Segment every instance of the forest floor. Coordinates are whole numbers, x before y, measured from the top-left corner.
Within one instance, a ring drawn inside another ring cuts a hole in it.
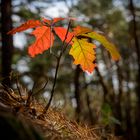
[[[62,112],[62,111],[56,108],[49,108],[45,114],[43,113],[44,107],[44,106],[40,104],[33,98],[27,103],[28,96],[20,96],[20,94],[15,93],[12,89],[5,87],[1,86],[0,89],[0,133],[1,131],[0,137],[5,137],[6,140],[8,136],[12,137],[9,139],[19,140],[23,140],[27,139],[34,140],[118,140],[113,135],[104,133],[101,128],[98,126],[90,128],[88,126],[84,125],[79,125],[76,121],[72,121],[66,118],[66,117]],[[8,133],[8,135],[4,134]]]

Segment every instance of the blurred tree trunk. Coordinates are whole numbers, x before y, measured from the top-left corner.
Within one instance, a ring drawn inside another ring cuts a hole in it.
[[[128,56],[126,60],[124,58],[122,61],[123,63],[121,65],[121,71],[123,75],[123,79],[125,83],[126,81],[125,86],[125,91],[123,91],[124,94],[123,95],[121,104],[122,102],[122,112],[125,112],[121,114],[123,115],[121,116],[124,116],[123,119],[124,124],[125,128],[124,127],[125,133],[125,137],[127,140],[131,140],[134,139],[134,131],[133,122],[135,118],[133,117],[132,112],[133,110],[132,105],[132,101],[131,94],[134,94],[132,93],[131,93],[131,89],[129,85],[129,84],[131,81],[131,68],[130,63],[132,60],[132,58]],[[129,44],[130,45],[131,39],[128,41],[130,41]],[[131,49],[131,46],[129,46],[130,47]]]
[[[116,127],[115,130],[115,134],[119,136],[122,136],[124,132],[123,133],[122,122],[123,122],[122,117],[123,119],[122,114],[122,105],[121,107],[122,97],[123,91],[122,86],[123,78],[121,69],[118,63],[116,63],[117,69],[118,84],[118,93],[115,98],[116,99],[115,102],[115,118],[122,124],[120,125],[121,124],[116,124],[115,127]]]
[[[76,115],[77,121],[79,121],[81,110],[80,94],[80,88],[79,90],[80,85],[79,81],[80,83],[79,79],[80,81],[80,76],[81,70],[79,66],[77,66],[75,70],[74,81],[74,85],[75,91],[74,92],[77,106],[76,107]]]
[[[105,64],[106,68],[108,72],[108,73],[112,72],[110,70],[112,69],[110,69],[112,66],[112,62],[111,61],[110,54],[106,51],[102,49],[101,50],[103,55],[101,56],[103,56],[103,60]],[[115,97],[114,92],[113,80],[112,76],[113,74],[112,73],[110,74],[108,74],[108,82],[109,86],[110,96],[111,101],[114,101],[114,97],[115,99],[114,95]]]
[[[126,128],[126,132],[127,136],[125,137],[129,140],[132,140],[134,136],[133,135],[133,129],[132,124],[133,118],[132,120],[131,112],[132,108],[131,107],[131,98],[130,94],[132,93],[130,93],[129,84],[128,86],[130,79],[130,69],[128,69],[127,72],[127,93],[125,107],[125,114]]]
[[[136,76],[136,81],[137,83],[136,88],[136,92],[138,100],[137,104],[136,115],[136,126],[137,134],[136,139],[140,139],[139,130],[140,132],[140,117],[139,119],[140,115],[140,49],[139,42],[137,34],[137,28],[136,21],[135,8],[133,2],[133,0],[129,0],[129,6],[132,17],[132,21],[133,27],[132,29],[133,33],[132,35],[134,36],[132,36],[134,40],[135,50],[136,48],[137,60],[138,68],[138,72]]]
[[[109,92],[107,87],[100,72],[98,68],[96,66],[95,68],[96,72],[99,78],[100,83],[103,89],[104,96],[103,94],[104,98],[103,96],[104,101],[102,102],[108,103],[108,97],[107,96]]]
[[[88,110],[88,114],[90,115],[88,115],[91,126],[92,125],[96,124],[96,120],[97,120],[94,116],[93,112],[94,112],[92,109],[91,104],[92,100],[91,102],[92,97],[91,99],[90,95],[88,91],[88,87],[92,82],[92,81],[89,83],[86,82],[86,76],[84,73],[83,77],[85,85],[84,86],[83,90],[85,90],[85,95],[86,103]],[[86,115],[86,117],[87,117],[87,116]]]
[[[88,109],[89,115],[89,117],[91,125],[93,125],[97,122],[94,121],[96,120],[93,115],[93,111],[90,105],[90,101],[91,103],[90,98],[90,94],[89,96],[88,92],[86,88],[86,101]]]
[[[11,35],[7,35],[7,32],[12,29],[12,16],[11,18],[12,12],[12,7],[11,2],[13,1],[9,0],[1,0],[1,18],[2,22],[1,26],[2,42],[2,75],[3,79],[2,83],[8,86],[12,85],[11,84],[10,81],[11,65],[12,61],[13,47],[13,39]]]

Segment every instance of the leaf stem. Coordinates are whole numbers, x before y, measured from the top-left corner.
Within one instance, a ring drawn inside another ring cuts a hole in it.
[[[70,41],[65,45],[65,42],[67,38],[69,30],[71,23],[71,19],[68,24],[68,26],[64,41],[63,42],[62,48],[60,53],[58,57],[56,57],[57,61],[55,75],[53,84],[51,92],[51,95],[47,105],[46,105],[44,109],[43,114],[45,114],[49,108],[52,101],[55,89],[57,79],[58,71],[60,63],[61,58],[64,52],[71,41],[73,37],[72,37]]]

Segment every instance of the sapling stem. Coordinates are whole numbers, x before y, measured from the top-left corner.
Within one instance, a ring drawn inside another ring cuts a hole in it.
[[[72,37],[70,41],[65,45],[65,42],[67,38],[71,23],[71,19],[68,24],[68,26],[64,41],[63,40],[62,48],[58,57],[56,57],[57,61],[55,73],[54,80],[51,92],[51,95],[47,105],[46,105],[44,110],[43,113],[44,115],[46,113],[49,108],[53,98],[55,88],[57,79],[58,71],[60,63],[61,58],[67,47],[71,41],[73,37]]]

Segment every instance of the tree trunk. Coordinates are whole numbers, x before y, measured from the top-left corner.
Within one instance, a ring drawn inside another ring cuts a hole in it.
[[[81,110],[80,96],[80,91],[79,87],[80,85],[79,81],[81,70],[79,66],[77,66],[75,70],[74,81],[74,86],[75,90],[74,94],[75,92],[75,97],[77,106],[76,109],[76,117],[77,121],[79,121]]]
[[[11,17],[12,13],[12,9],[11,0],[1,0],[1,17],[2,23],[1,27],[2,41],[2,75],[3,79],[2,83],[8,86],[12,85],[11,84],[10,81],[11,65],[12,61],[13,47],[13,39],[11,35],[7,35],[7,32],[12,29],[12,19]]]
[[[96,72],[99,78],[100,83],[103,89],[104,97],[103,96],[104,100],[103,102],[105,103],[109,103],[108,98],[107,96],[109,92],[107,87],[100,72],[98,68],[96,66],[95,68]]]
[[[91,125],[94,125],[96,123],[95,120],[94,116],[93,115],[93,111],[90,106],[90,101],[91,103],[90,98],[90,94],[89,96],[88,91],[86,91],[86,100],[89,114],[89,117]]]
[[[137,27],[136,23],[135,8],[133,2],[133,0],[129,0],[129,6],[131,14],[133,19],[132,18],[133,30],[132,28],[133,32],[133,36],[132,36],[134,40],[137,57],[138,71],[137,75],[136,76],[137,85],[136,86],[136,94],[138,99],[136,113],[136,128],[137,132],[136,135],[136,139],[140,139],[139,131],[140,129],[140,118],[139,120],[140,114],[140,51],[138,38],[137,33]]]
[[[123,77],[122,72],[118,63],[116,63],[117,69],[118,84],[118,94],[116,94],[115,99],[114,113],[115,119],[116,117],[117,121],[118,119],[121,124],[115,124],[115,135],[120,136],[124,135],[124,131],[122,127],[123,118],[122,113],[122,108],[121,104],[122,100],[123,88],[122,81],[123,83]]]
[[[126,138],[127,140],[131,140],[134,139],[134,130],[132,122],[133,122],[133,118],[131,114],[132,109],[131,102],[131,91],[129,86],[130,80],[130,71],[129,62],[130,64],[129,58],[126,63],[123,63],[128,66],[126,70],[125,69],[126,75],[126,80],[127,84],[126,87],[127,89],[125,101],[125,120],[124,118],[126,125]]]
[[[126,136],[127,140],[132,140],[134,138],[133,133],[132,119],[131,115],[130,111],[131,113],[131,106],[130,102],[131,104],[130,94],[128,90],[127,94],[125,106],[125,115],[126,129]]]

